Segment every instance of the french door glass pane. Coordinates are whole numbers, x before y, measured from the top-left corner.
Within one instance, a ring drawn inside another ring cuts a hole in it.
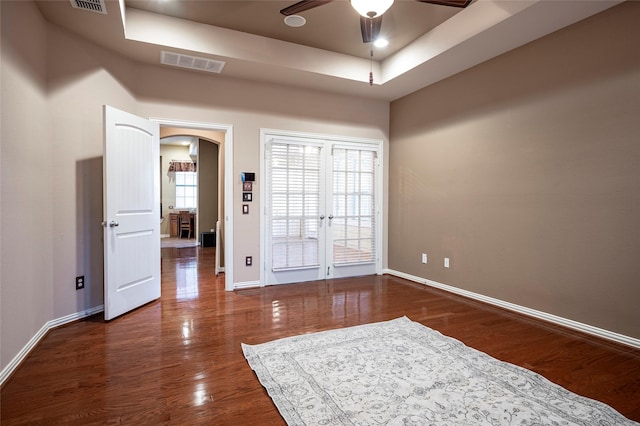
[[[333,219],[332,224],[333,258],[334,264],[343,265],[374,262],[376,257],[375,248],[375,201],[374,197],[375,167],[375,152],[355,149],[334,148],[333,155]]]
[[[315,267],[320,265],[318,230],[320,210],[320,174],[321,154],[320,147],[285,143],[273,142],[268,152],[267,166],[268,180],[268,194],[271,204],[271,237],[272,253],[271,266],[273,270],[282,270]]]

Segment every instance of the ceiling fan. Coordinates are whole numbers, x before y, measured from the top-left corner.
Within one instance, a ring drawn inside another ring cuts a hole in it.
[[[360,20],[360,24],[363,42],[368,43],[376,40],[380,33],[383,13],[392,5],[394,0],[351,0],[350,2],[353,8],[361,15]],[[331,2],[333,0],[302,0],[280,11],[281,15],[289,16],[297,14]],[[424,3],[428,3],[440,5],[464,8],[470,4],[472,0],[415,0]]]

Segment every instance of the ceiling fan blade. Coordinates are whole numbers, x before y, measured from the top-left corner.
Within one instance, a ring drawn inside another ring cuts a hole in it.
[[[467,7],[471,2],[473,0],[417,0],[417,1],[425,3],[448,6],[463,8]]]
[[[323,5],[332,1],[333,0],[302,0],[290,6],[285,8],[280,11],[281,14],[287,16],[294,15],[316,7]]]
[[[368,43],[376,40],[381,32],[382,14],[374,18],[360,17],[360,22],[362,37],[364,43]]]

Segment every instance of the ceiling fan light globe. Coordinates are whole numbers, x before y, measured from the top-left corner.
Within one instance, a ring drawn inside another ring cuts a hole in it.
[[[368,18],[374,18],[381,15],[385,12],[390,8],[394,1],[395,0],[351,0],[351,6],[361,15]]]

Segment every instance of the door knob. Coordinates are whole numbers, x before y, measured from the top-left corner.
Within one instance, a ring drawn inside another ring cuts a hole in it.
[[[320,215],[319,219],[322,220],[325,218],[325,215]]]
[[[119,226],[119,223],[115,221],[112,220],[109,224],[110,227],[115,227]]]

